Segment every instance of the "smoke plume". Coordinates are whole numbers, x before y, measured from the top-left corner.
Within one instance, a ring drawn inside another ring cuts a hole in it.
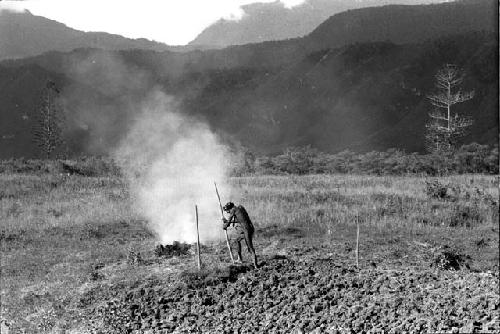
[[[219,185],[223,200],[230,198],[229,189],[224,182],[229,170],[229,153],[219,139],[204,122],[195,119],[182,112],[179,101],[156,86],[149,73],[125,60],[120,54],[97,50],[79,51],[72,57],[66,72],[74,84],[64,89],[64,99],[72,113],[73,127],[86,134],[84,151],[114,156],[130,188],[132,208],[148,221],[159,242],[167,244],[177,241],[192,243],[196,241],[195,204],[199,207],[200,240],[206,242],[219,240],[222,235],[220,211],[214,187],[214,180]]]
[[[224,181],[226,177],[228,155],[225,148],[207,126],[200,122],[179,114],[174,99],[156,91],[143,102],[140,111],[116,153],[116,158],[130,184],[132,199],[140,213],[146,218],[161,243],[168,244],[177,241],[192,243],[196,241],[195,208],[196,203],[199,213],[200,239],[205,242],[219,239],[221,234],[220,210],[214,187],[214,181],[218,182],[221,191],[227,191]]]
[[[83,151],[98,155],[105,155],[113,152],[126,132],[132,120],[137,117],[137,112],[141,107],[148,93],[155,90],[149,73],[131,65],[124,61],[119,53],[115,53],[99,50],[82,50],[73,54],[66,62],[65,74],[72,79],[72,83],[64,88],[63,93],[65,101],[66,109],[70,113],[68,120],[72,123],[68,124],[69,133],[75,133],[77,138],[71,141],[79,144],[84,147]]]

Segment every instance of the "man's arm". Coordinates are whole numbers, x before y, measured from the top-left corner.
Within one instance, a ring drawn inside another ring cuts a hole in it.
[[[222,227],[225,231],[227,228],[228,226],[229,228],[230,223],[226,218],[222,218],[223,223],[223,227]]]
[[[236,222],[235,210],[233,209],[230,210],[230,215],[228,219],[224,218],[224,217],[222,218],[223,222],[223,229],[226,230],[233,222],[233,227]]]
[[[235,215],[236,211],[234,207],[233,209],[230,210],[230,215],[228,219],[229,223],[234,223],[232,224],[236,223],[236,213]]]

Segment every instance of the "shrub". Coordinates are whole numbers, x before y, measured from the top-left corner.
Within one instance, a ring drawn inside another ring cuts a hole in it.
[[[463,267],[469,268],[469,263],[471,259],[469,256],[462,254],[457,251],[446,246],[444,246],[439,252],[435,254],[431,266],[441,270],[459,270]]]
[[[306,174],[311,172],[314,165],[314,158],[317,154],[317,151],[313,149],[309,146],[305,147],[291,147],[286,149],[283,154],[275,157],[274,162],[280,172],[292,174],[300,174],[298,175]]]
[[[426,193],[430,198],[441,199],[441,200],[450,198],[449,189],[448,187],[437,180],[432,180],[434,181],[426,181]]]
[[[496,169],[498,173],[498,152],[495,159],[495,149],[490,151],[489,147],[486,145],[482,145],[475,143],[473,143],[468,145],[464,145],[456,152],[455,157],[456,170],[460,173],[477,173],[486,172],[491,173],[495,168],[491,166],[492,160],[496,160]],[[498,150],[496,148],[496,153]]]
[[[465,227],[470,228],[475,226],[484,222],[484,218],[481,213],[477,206],[464,205],[460,204],[454,207],[451,216],[449,217],[449,221],[448,226],[453,227]]]

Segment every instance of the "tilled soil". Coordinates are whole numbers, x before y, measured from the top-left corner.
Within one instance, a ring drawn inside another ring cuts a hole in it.
[[[343,260],[328,258],[291,258],[275,256],[264,259],[260,268],[252,271],[249,267],[228,267],[226,273],[181,275],[175,283],[168,287],[151,284],[134,288],[95,309],[94,319],[100,319],[93,324],[102,333],[295,333],[373,333],[440,332],[445,333],[500,332],[498,282],[498,273],[480,273],[408,267],[390,270],[372,267],[359,270]]]

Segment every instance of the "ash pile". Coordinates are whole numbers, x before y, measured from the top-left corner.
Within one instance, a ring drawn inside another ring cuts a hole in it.
[[[193,245],[176,241],[174,241],[172,245],[161,245],[161,244],[156,246],[154,252],[157,257],[170,258],[177,256],[191,255],[192,250],[191,249]]]

